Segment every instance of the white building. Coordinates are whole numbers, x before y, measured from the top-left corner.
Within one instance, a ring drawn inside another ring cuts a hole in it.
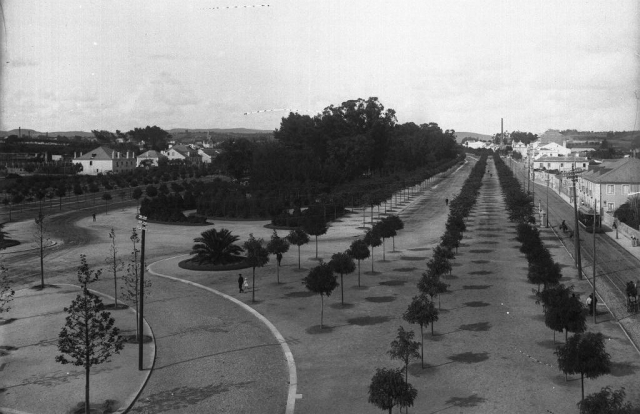
[[[547,144],[539,146],[535,151],[534,159],[553,157],[566,157],[570,155],[572,151],[564,145],[560,145],[554,142],[552,142]]]
[[[146,167],[155,166],[159,166],[159,160],[168,158],[166,156],[154,150],[149,150],[144,153],[139,155],[137,158],[136,166],[139,167],[141,166]]]
[[[101,146],[93,150],[79,156],[74,156],[72,163],[82,165],[82,170],[78,174],[89,175],[96,175],[99,173],[105,173],[110,172],[117,173],[134,169],[136,166],[136,160],[135,155],[131,152],[121,153],[104,146]]]

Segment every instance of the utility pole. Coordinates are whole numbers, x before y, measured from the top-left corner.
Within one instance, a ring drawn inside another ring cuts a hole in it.
[[[565,173],[567,178],[571,179],[573,184],[574,215],[575,239],[575,259],[578,270],[578,275],[579,279],[582,279],[581,253],[580,248],[579,225],[577,205],[576,186],[576,182],[581,170],[577,170],[575,167],[575,162],[573,163],[571,173]]]
[[[597,202],[594,196],[594,203],[593,224],[593,228],[592,226],[593,232],[593,297],[592,301],[593,307],[593,321],[596,325],[596,313],[597,315],[596,306],[596,223],[596,217]]]
[[[143,362],[144,324],[144,313],[143,309],[144,297],[144,275],[145,263],[144,259],[145,251],[145,242],[146,224],[147,217],[145,216],[138,215],[138,228],[141,229],[142,234],[141,239],[140,278],[140,282],[139,312],[138,314],[139,318],[139,322],[138,326],[139,332],[139,340],[138,344],[139,356],[139,370],[143,371]]]
[[[549,226],[549,222],[548,224],[549,218],[549,203],[548,199],[549,189],[549,183],[550,179],[549,174],[547,171],[546,184],[546,220],[545,227],[548,228]]]

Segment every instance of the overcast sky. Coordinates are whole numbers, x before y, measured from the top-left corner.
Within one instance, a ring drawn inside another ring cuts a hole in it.
[[[161,0],[0,0],[4,11],[2,55],[0,129],[27,128],[46,131],[106,129],[126,131],[138,126],[157,125],[163,128],[224,128],[241,127],[271,130],[278,127],[284,111],[244,113],[288,108],[312,115],[331,104],[338,105],[349,99],[378,97],[385,107],[396,109],[398,122],[436,122],[444,129],[492,134],[500,131],[500,118],[504,117],[506,130],[541,132],[549,128],[589,130],[632,130],[636,121],[640,82],[639,1],[431,0],[390,1],[214,0],[165,1]]]

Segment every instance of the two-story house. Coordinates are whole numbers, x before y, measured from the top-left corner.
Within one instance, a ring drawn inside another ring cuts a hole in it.
[[[101,146],[93,150],[78,156],[74,156],[72,163],[82,165],[82,171],[78,174],[89,175],[96,175],[99,173],[109,173],[107,172],[117,173],[135,169],[136,165],[136,159],[133,152],[122,153],[105,146]]]
[[[137,157],[137,167],[144,167],[159,166],[159,161],[163,159],[167,159],[167,157],[161,153],[157,151],[153,150],[149,150],[142,154]]]
[[[578,180],[578,186],[579,190],[578,197],[582,204],[593,206],[595,200],[603,211],[612,212],[627,201],[628,194],[640,191],[640,159],[634,158],[625,158],[616,160],[606,160],[598,165],[592,165],[589,171],[582,174]]]

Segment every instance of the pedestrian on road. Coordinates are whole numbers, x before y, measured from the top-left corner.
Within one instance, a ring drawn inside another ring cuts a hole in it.
[[[448,205],[448,201],[449,203],[448,197],[446,200],[445,198],[445,203],[447,207]]]
[[[277,252],[279,253],[276,254],[278,268],[279,267],[281,266],[281,261],[283,256],[282,253]]]
[[[96,222],[96,214],[94,213],[92,214],[93,220],[93,222]]]
[[[244,293],[244,291],[243,286],[245,281],[242,275],[243,274],[239,274],[238,280],[239,292],[240,293]]]

